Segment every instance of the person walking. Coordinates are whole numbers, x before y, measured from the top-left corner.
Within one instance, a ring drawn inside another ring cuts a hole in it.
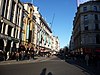
[[[7,53],[7,59],[5,60],[9,60],[10,54],[9,50]]]
[[[89,55],[87,53],[85,57],[86,64],[88,67],[89,61]]]
[[[93,63],[96,68],[98,64],[98,56],[97,55],[93,55]]]
[[[31,56],[34,60],[34,47],[32,47],[31,50]]]
[[[19,61],[19,52],[17,50],[16,55],[16,61]]]

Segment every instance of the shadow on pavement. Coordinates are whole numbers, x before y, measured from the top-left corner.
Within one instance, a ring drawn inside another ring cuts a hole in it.
[[[66,61],[65,62],[75,66],[83,70],[83,72],[86,72],[90,74],[91,75],[100,75],[100,63],[99,61],[98,66],[93,66],[95,65],[91,64],[88,66],[86,64],[84,60],[73,60],[72,58],[66,59],[67,60],[63,59],[65,58],[61,56],[56,56],[62,60],[65,60]]]
[[[47,68],[43,68],[41,73],[39,74],[42,75],[46,75]],[[53,75],[50,71],[47,75]]]

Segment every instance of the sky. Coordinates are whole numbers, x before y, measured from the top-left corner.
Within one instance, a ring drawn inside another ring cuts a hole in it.
[[[73,22],[75,15],[77,9],[76,0],[33,0],[33,4],[38,7],[39,7],[39,11],[42,15],[43,17],[49,25],[50,26],[51,26],[50,23],[52,23],[52,32],[54,36],[58,36],[60,44],[60,48],[63,48],[64,46],[68,46],[70,39],[72,34]],[[22,2],[32,2],[32,0],[19,0]]]

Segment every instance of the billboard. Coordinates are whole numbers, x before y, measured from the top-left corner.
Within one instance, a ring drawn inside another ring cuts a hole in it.
[[[77,6],[79,6],[79,5],[89,1],[97,1],[95,0],[77,0]]]

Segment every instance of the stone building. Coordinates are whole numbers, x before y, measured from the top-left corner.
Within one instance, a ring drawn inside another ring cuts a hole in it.
[[[20,41],[21,33],[21,31],[22,27],[21,29],[22,25],[21,27],[22,23],[22,15],[23,7],[22,3],[18,0],[0,0],[0,50],[6,51],[6,52],[10,51],[11,52],[16,50],[16,47],[18,50]]]
[[[34,36],[35,30],[35,26],[36,20],[34,19],[36,19],[34,15],[34,6],[30,3],[24,3],[23,6],[24,4],[23,18],[23,26],[22,39],[21,44],[22,44],[28,47],[32,47],[36,44],[34,44],[35,37]]]
[[[100,52],[100,1],[89,1],[87,2],[86,2],[82,4],[80,4],[79,8],[78,6],[77,12],[74,19],[73,24],[72,40],[72,44],[73,42],[74,46],[72,46],[74,51],[80,53],[96,53]]]

